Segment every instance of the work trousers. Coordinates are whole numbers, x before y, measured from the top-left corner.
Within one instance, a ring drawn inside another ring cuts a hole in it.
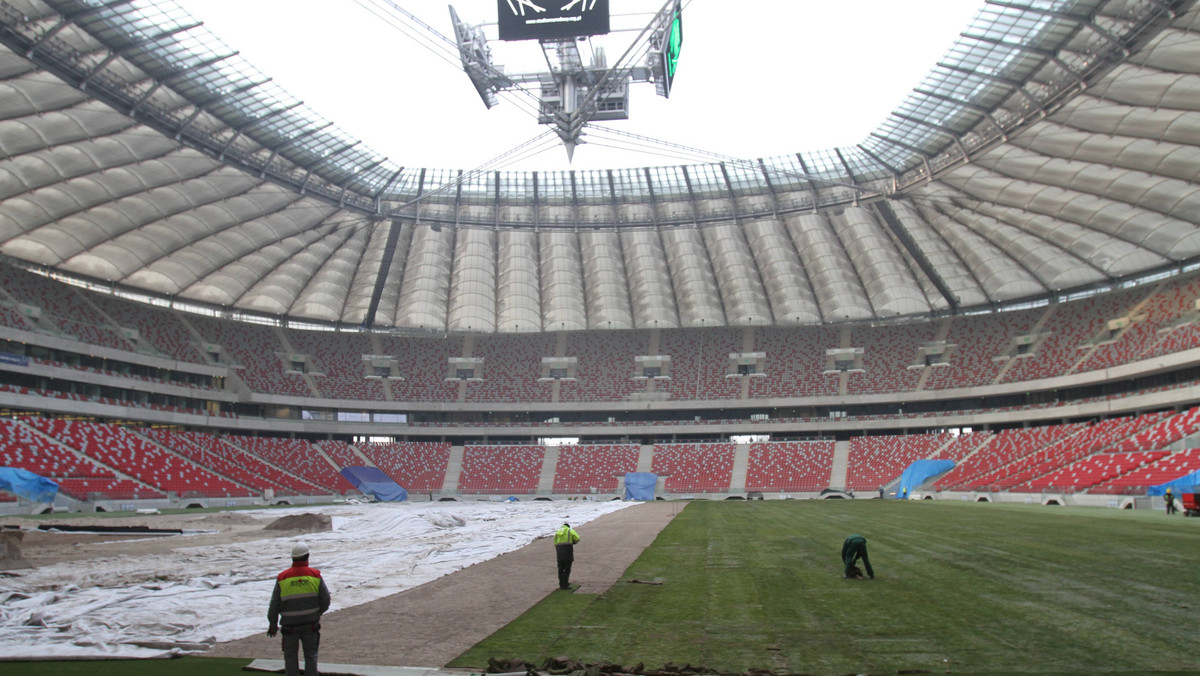
[[[573,561],[563,561],[559,560],[558,563],[558,579],[560,589],[564,589],[569,588],[569,580]]]
[[[320,638],[319,625],[298,625],[281,628],[282,638],[282,649],[284,656],[285,672],[286,676],[299,676],[299,652],[302,647],[305,663],[304,676],[318,676],[318,653]]]

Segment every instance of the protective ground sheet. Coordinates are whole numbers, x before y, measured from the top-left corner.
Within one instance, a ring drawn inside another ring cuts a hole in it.
[[[268,523],[289,513],[320,512],[333,516],[332,532],[279,537],[209,547],[189,547],[185,536],[168,553],[134,557],[121,554],[121,542],[109,544],[111,556],[50,565],[0,580],[0,659],[63,657],[161,657],[204,650],[215,643],[236,639],[267,630],[266,612],[276,574],[289,565],[291,546],[301,540],[311,547],[311,566],[320,569],[334,599],[330,611],[351,607],[406,590],[481,561],[485,561],[549,535],[565,520],[578,525],[631,504],[619,502],[449,502],[445,503],[397,503],[319,507],[243,512]]]

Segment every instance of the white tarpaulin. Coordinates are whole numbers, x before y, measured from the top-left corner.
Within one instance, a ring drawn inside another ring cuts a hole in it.
[[[298,508],[243,512],[267,523],[287,514],[320,513],[332,515],[332,531],[293,537],[278,537],[206,547],[189,546],[186,536],[177,540],[178,546],[163,555],[122,556],[120,542],[110,544],[112,556],[49,565],[0,580],[0,659],[63,657],[159,657],[206,649],[210,645],[266,631],[266,611],[275,576],[287,566],[292,543],[302,540],[310,544],[312,566],[320,569],[332,593],[331,612],[388,596],[523,546],[554,531],[565,519],[576,525],[630,505],[622,502],[493,502],[399,503]]]

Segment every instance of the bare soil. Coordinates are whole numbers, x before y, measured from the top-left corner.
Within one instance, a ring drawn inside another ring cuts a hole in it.
[[[97,518],[75,517],[61,521],[72,526],[145,527],[157,529],[178,529],[194,532],[187,539],[187,546],[200,546],[232,543],[295,535],[295,531],[264,529],[274,519],[261,519],[235,512],[200,514],[157,515]],[[111,556],[114,550],[105,543],[123,542],[119,553],[134,556],[165,553],[181,545],[177,536],[169,536],[94,534],[25,530],[20,547],[23,556],[34,568],[61,562]],[[54,523],[45,520],[10,516],[0,518],[0,524],[31,528]]]

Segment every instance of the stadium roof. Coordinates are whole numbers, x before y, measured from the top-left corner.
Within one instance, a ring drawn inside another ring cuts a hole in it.
[[[1109,286],[1192,263],[1200,252],[1200,14],[1193,0],[997,0],[987,3],[944,57],[883,124],[855,146],[701,165],[548,172],[483,172],[407,167],[381,156],[282,90],[172,2],[140,0],[11,0],[0,5],[0,253],[15,260],[118,288],[232,311],[309,321],[419,330],[502,332],[689,326],[794,325],[926,316]]]

